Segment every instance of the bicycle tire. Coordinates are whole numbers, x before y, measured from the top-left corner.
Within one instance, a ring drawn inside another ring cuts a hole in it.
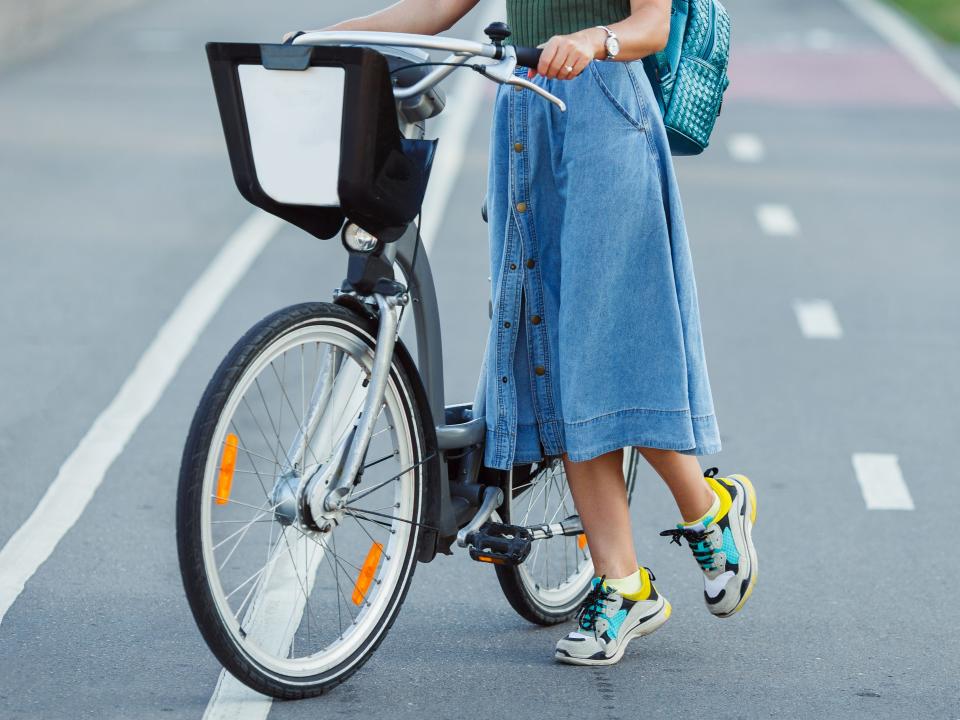
[[[582,579],[578,577],[578,587],[571,588],[563,602],[553,602],[544,591],[531,581],[531,577],[519,566],[496,565],[495,570],[502,591],[510,606],[522,617],[533,624],[548,626],[566,622],[575,616],[583,599],[587,594],[593,575],[591,562],[589,562],[590,571],[581,573]],[[504,523],[515,523],[513,516],[514,499],[520,495],[514,491],[514,476],[535,477],[537,473],[549,471],[548,467],[538,464],[536,466],[524,465],[515,466],[507,475],[506,499],[503,507]],[[624,449],[624,473],[627,490],[628,505],[632,501],[641,454],[634,447]],[[555,539],[534,541],[554,543]],[[534,558],[532,554],[525,563]]]
[[[309,676],[290,676],[267,666],[250,652],[229,626],[217,604],[205,563],[202,532],[202,504],[209,501],[203,495],[204,475],[211,449],[211,440],[232,391],[256,358],[280,338],[299,329],[316,325],[335,327],[354,336],[368,348],[371,355],[375,351],[377,319],[362,316],[342,306],[326,303],[303,303],[277,311],[256,324],[234,346],[217,369],[196,409],[182,456],[176,511],[177,544],[181,574],[189,605],[202,636],[223,667],[244,684],[261,693],[280,699],[298,699],[317,696],[346,680],[364,664],[383,641],[396,618],[409,589],[417,563],[416,556],[425,506],[423,495],[431,465],[425,458],[428,451],[423,419],[427,410],[419,405],[415,388],[402,364],[395,358],[391,368],[389,385],[396,389],[398,402],[412,431],[412,453],[417,463],[409,469],[413,474],[412,522],[398,567],[398,579],[384,602],[385,611],[372,620],[371,630],[354,651],[329,670]]]

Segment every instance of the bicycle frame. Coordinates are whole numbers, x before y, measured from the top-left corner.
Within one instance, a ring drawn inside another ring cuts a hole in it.
[[[439,551],[448,551],[458,527],[475,528],[489,520],[504,498],[500,490],[475,482],[480,474],[486,419],[474,416],[471,404],[444,406],[442,344],[437,297],[427,254],[417,251],[419,240],[417,224],[410,222],[399,239],[378,240],[371,253],[348,249],[350,260],[343,292],[335,301],[375,315],[379,323],[376,351],[369,374],[365,404],[353,428],[323,468],[302,480],[297,494],[306,498],[312,514],[318,523],[336,522],[347,501],[355,478],[362,467],[395,356],[401,362],[409,362],[406,353],[394,353],[398,327],[398,308],[412,302],[418,349],[418,365],[407,369],[411,378],[421,378],[422,398],[431,415],[427,441],[430,454],[469,448],[458,465],[458,482],[451,483],[447,457],[433,463],[434,487],[427,487],[427,525],[434,535],[433,547],[421,546],[420,561],[428,561]],[[451,52],[446,62],[408,87],[394,88],[395,100],[410,98],[427,91],[471,58],[479,57],[497,61],[490,64],[473,66],[493,81],[530,89],[565,110],[564,103],[541,87],[514,74],[517,62],[515,49],[500,42],[483,43],[440,37],[398,33],[360,32],[310,32],[294,38],[293,45],[345,45],[410,47]],[[320,405],[328,399],[320,378],[312,396],[307,418],[319,422]],[[303,448],[315,428],[307,426],[292,448],[289,457],[301,457]],[[405,287],[393,279],[393,263],[399,265],[407,283]],[[466,545],[463,531],[457,539],[461,545]],[[453,497],[460,499],[458,513]],[[371,300],[376,304],[376,313],[372,313]]]

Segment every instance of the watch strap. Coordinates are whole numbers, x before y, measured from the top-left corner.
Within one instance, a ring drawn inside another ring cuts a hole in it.
[[[595,27],[602,29],[606,32],[608,37],[607,40],[613,39],[618,41],[617,35],[608,27],[604,25],[598,25]],[[607,54],[605,60],[609,60],[615,57],[611,55],[609,49],[609,43],[605,41],[605,50]]]

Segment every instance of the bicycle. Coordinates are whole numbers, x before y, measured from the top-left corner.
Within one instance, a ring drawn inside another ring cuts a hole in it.
[[[190,606],[203,638],[225,668],[250,688],[281,699],[317,696],[352,675],[382,642],[402,605],[416,566],[460,545],[473,559],[493,565],[507,601],[526,620],[548,626],[574,617],[594,575],[589,549],[557,456],[502,472],[482,465],[485,424],[482,410],[466,403],[445,406],[439,313],[429,260],[420,243],[417,221],[436,141],[425,140],[425,123],[445,107],[437,83],[459,67],[470,67],[493,81],[531,90],[564,109],[561,101],[514,72],[517,65],[536,66],[540,50],[503,45],[510,29],[498,22],[486,28],[490,43],[394,33],[316,32],[301,34],[282,45],[208,43],[207,50],[235,179],[246,199],[324,239],[339,234],[348,255],[347,277],[331,302],[308,302],[281,309],[258,322],[234,345],[217,369],[196,409],[182,457],[176,513],[179,565]],[[413,307],[419,362],[415,362],[397,334],[407,306]],[[635,448],[624,453],[624,474],[631,498],[639,460]],[[431,62],[427,49],[452,53],[442,63]],[[334,172],[330,153],[341,153]]]

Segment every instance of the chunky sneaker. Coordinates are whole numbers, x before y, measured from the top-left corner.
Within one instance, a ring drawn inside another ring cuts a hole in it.
[[[632,639],[651,633],[663,625],[670,616],[672,609],[670,603],[657,592],[652,582],[655,578],[648,569],[642,568],[643,589],[631,600],[604,582],[605,578],[594,578],[590,592],[581,606],[578,616],[578,631],[571,632],[556,644],[555,658],[561,662],[579,665],[608,665],[618,662]]]
[[[728,478],[716,477],[717,469],[711,468],[705,472],[705,478],[716,493],[718,499],[705,517],[695,523],[678,524],[677,528],[659,533],[680,545],[680,537],[685,538],[704,574],[704,596],[709,611],[719,617],[729,617],[741,609],[752,592],[756,581],[758,565],[757,554],[751,538],[752,528],[756,520],[757,504],[755,491],[749,479],[742,475],[732,475]]]

